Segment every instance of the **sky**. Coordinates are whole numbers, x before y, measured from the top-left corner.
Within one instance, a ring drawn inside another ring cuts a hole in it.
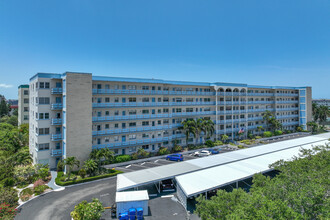
[[[187,81],[244,83],[255,85],[286,86],[312,86],[313,98],[330,98],[330,0],[324,0],[225,0],[137,0],[53,0],[0,0],[0,93],[7,98],[17,99],[17,86],[29,83],[29,78],[39,72],[53,73],[76,72],[88,72],[97,75],[123,77],[151,78]]]

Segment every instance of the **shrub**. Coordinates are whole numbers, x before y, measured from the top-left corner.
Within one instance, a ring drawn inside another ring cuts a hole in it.
[[[21,201],[25,202],[29,200],[31,197],[31,195],[21,195],[20,197]]]
[[[298,126],[297,125],[296,131],[298,132],[302,132],[303,131],[302,127]]]
[[[230,142],[229,145],[236,146],[234,143]]]
[[[20,194],[21,195],[31,195],[29,196],[33,195],[33,192],[31,188],[26,188],[22,190]]]
[[[17,191],[14,189],[10,187],[0,187],[0,204],[3,203],[8,203],[13,206],[17,206],[18,198]]]
[[[218,146],[223,145],[223,142],[219,140],[218,140],[214,142],[214,146]]]
[[[14,219],[15,216],[17,212],[17,209],[16,209],[12,206],[9,204],[5,202],[0,204],[0,219]]]
[[[173,152],[181,152],[182,151],[182,147],[179,145],[175,145],[173,148]]]
[[[255,136],[251,133],[249,133],[248,136],[249,139],[253,139],[254,137]]]
[[[138,154],[137,153],[133,153],[131,156],[132,160],[137,160],[138,158]]]
[[[82,170],[81,168],[78,172],[78,175],[82,177],[82,178],[86,178],[85,177],[87,173],[86,170],[82,168]]]
[[[259,136],[256,136],[255,139],[261,139],[263,137]]]
[[[11,177],[9,177],[3,180],[3,185],[6,187],[10,187],[14,186],[15,182],[15,180]]]
[[[211,148],[214,147],[214,142],[210,140],[207,140],[205,143],[205,145]]]
[[[79,179],[67,181],[65,181],[66,177],[65,177],[63,172],[58,172],[57,179],[56,177],[55,182],[57,185],[64,186],[81,183],[86,182],[87,182],[100,179],[109,177],[114,176],[120,173],[124,173],[122,171],[114,170],[110,170],[108,172],[110,173],[106,174],[96,176],[88,177],[87,177],[83,179]]]
[[[37,173],[42,180],[46,181],[48,176],[49,176],[49,168],[40,168]]]
[[[269,131],[265,131],[263,134],[264,137],[272,137],[273,135],[273,133]]]
[[[59,172],[64,171],[64,164],[62,160],[60,160],[57,165],[57,171]]]
[[[236,146],[240,149],[243,149],[246,148],[241,145]]]
[[[94,198],[93,199],[91,203],[87,203],[87,201],[83,201],[77,205],[75,206],[74,211],[73,211],[70,213],[71,217],[75,220],[91,220],[100,219],[104,210],[104,208],[102,204],[98,199]]]
[[[42,179],[38,179],[40,180],[35,181],[33,185],[33,188],[35,188],[39,186],[46,184],[45,183]]]
[[[119,155],[115,157],[115,163],[119,163],[129,161],[131,160],[131,156],[129,155]]]
[[[39,195],[43,193],[45,190],[49,188],[47,185],[40,185],[36,187],[35,186],[34,191],[35,195]]]
[[[168,149],[169,148],[164,147],[160,147],[158,151],[158,155],[165,155],[170,153]]]
[[[277,135],[282,135],[284,133],[280,130],[275,130],[274,135],[279,136]]]

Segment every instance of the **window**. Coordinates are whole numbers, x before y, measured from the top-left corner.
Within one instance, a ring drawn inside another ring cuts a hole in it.
[[[169,124],[169,119],[164,119],[163,122],[163,124]]]
[[[164,108],[163,111],[163,113],[168,113],[169,111],[169,109],[168,108]]]
[[[109,124],[105,124],[105,129],[109,129]]]
[[[23,93],[24,95],[28,95],[28,90],[24,90]]]
[[[40,82],[39,84],[39,88],[44,88],[44,82]]]
[[[129,102],[136,102],[136,97],[129,97]]]
[[[157,124],[160,125],[161,125],[161,120],[158,120]]]
[[[118,116],[119,115],[119,111],[117,109],[114,113],[114,115]]]
[[[44,119],[44,113],[39,113],[39,119]]]
[[[136,122],[131,122],[130,124],[129,122],[129,127],[136,127]]]
[[[149,90],[149,86],[142,86],[142,90]]]
[[[164,97],[163,100],[163,102],[169,102],[169,98],[168,97]]]
[[[142,126],[149,126],[149,121],[143,121],[142,124]]]
[[[149,102],[149,98],[148,97],[144,97],[143,99],[142,97],[142,102]]]
[[[48,97],[39,97],[39,100],[37,99],[38,102],[36,103],[43,104],[49,104],[50,102],[50,98]]]
[[[48,135],[49,133],[49,128],[39,128],[39,133],[37,134],[42,135]]]
[[[27,98],[25,98],[24,101],[25,104],[29,103],[29,99]]]
[[[117,96],[114,101],[115,102],[119,102],[119,98]]]
[[[109,103],[110,102],[110,98],[108,97],[106,97],[105,100],[106,103]]]
[[[39,150],[49,150],[49,143],[42,143],[44,144],[39,144],[38,147]]]
[[[186,102],[193,102],[193,98],[186,98]]]
[[[105,115],[108,116],[110,115],[110,112],[109,111],[105,111]]]
[[[143,135],[142,133],[142,138],[149,138],[149,134],[145,133]]]
[[[137,111],[135,110],[128,110],[130,116],[131,115],[136,115]]]
[[[130,90],[136,90],[136,86],[134,85],[129,85],[128,88]]]
[[[186,112],[193,112],[193,108],[186,108]]]
[[[28,112],[28,110],[29,112],[28,107],[24,107],[24,112]]]
[[[49,88],[48,89],[50,88],[50,83],[48,82],[45,83],[45,88]]]
[[[45,119],[49,119],[49,113],[45,113],[45,115],[44,113]]]
[[[107,137],[104,138],[105,143],[108,143],[109,142],[109,138]]]
[[[116,123],[114,127],[117,128],[118,128],[118,123]]]
[[[144,109],[143,111],[142,109],[142,114],[149,114],[149,110],[148,109]]]
[[[24,115],[24,120],[28,120],[29,118],[29,116],[28,115]]]
[[[110,87],[109,83],[108,85],[107,83],[105,86],[105,89],[109,89]]]
[[[131,134],[130,136],[129,134],[129,139],[131,140],[136,139],[136,135],[135,134]]]

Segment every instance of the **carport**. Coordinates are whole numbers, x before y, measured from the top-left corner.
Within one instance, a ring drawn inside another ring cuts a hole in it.
[[[316,145],[323,145],[329,141],[326,140],[313,143],[281,150],[274,152],[241,160],[234,162],[221,165],[214,167],[175,177],[177,184],[177,196],[183,205],[187,210],[187,199],[204,193],[206,198],[208,197],[208,192],[230,184],[236,184],[236,188],[238,188],[238,182],[239,182],[252,177],[255,173],[264,173],[270,171],[269,165],[279,160],[288,160],[295,156],[298,156],[301,148],[310,149]]]
[[[319,135],[315,136],[311,136],[269,144],[254,147],[231,152],[224,153],[207,157],[187,161],[181,162],[177,162],[172,164],[146,169],[117,175],[117,191],[122,191],[130,189],[138,190],[138,187],[154,183],[159,191],[159,185],[162,180],[169,179],[173,179],[177,176],[190,174],[195,176],[197,172],[201,172],[206,169],[215,168],[223,165],[230,164],[244,160],[285,150],[285,149],[298,148],[305,144],[316,144],[321,141],[327,140],[330,135]],[[264,164],[260,164],[257,162],[255,166],[257,166],[257,171],[253,170],[251,175],[257,172],[265,172]],[[194,182],[202,181],[200,177]],[[216,188],[222,184],[216,184]],[[269,162],[266,166],[268,167],[268,165],[273,162]],[[262,170],[259,170],[259,166],[261,166]],[[185,195],[189,197],[189,193]],[[242,173],[248,172],[246,170]],[[222,183],[225,184],[230,184],[228,183]]]

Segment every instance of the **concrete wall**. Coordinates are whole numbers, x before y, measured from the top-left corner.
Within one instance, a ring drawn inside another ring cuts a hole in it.
[[[65,130],[64,138],[65,146],[65,151],[64,158],[74,156],[82,163],[88,158],[92,148],[92,78],[92,74],[67,73],[64,78],[65,82],[63,96],[63,100],[65,95],[66,99],[66,106],[63,106],[63,112],[65,112],[65,123],[63,126],[63,131]]]
[[[18,90],[18,125],[24,124],[25,123],[29,123],[29,121],[28,119],[24,119],[24,115],[25,116],[29,117],[29,111],[25,112],[24,109],[24,107],[27,107],[29,110],[29,101],[28,103],[24,103],[25,98],[26,99],[29,100],[29,94],[28,95],[24,95],[24,91],[28,91],[28,94],[29,92],[29,88],[24,87],[26,86],[20,86]]]
[[[312,88],[310,87],[306,87],[306,122],[308,122],[313,121],[312,114]]]

